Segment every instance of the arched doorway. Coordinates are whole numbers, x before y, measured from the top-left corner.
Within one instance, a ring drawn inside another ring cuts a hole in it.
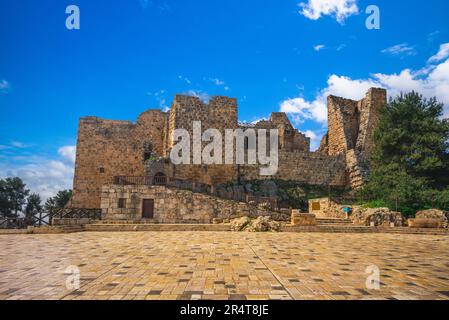
[[[153,180],[153,184],[157,186],[163,186],[167,185],[167,178],[165,174],[161,172],[157,172],[159,173],[156,173]]]

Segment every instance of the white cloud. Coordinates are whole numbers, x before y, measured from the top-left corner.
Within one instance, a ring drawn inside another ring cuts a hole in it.
[[[23,143],[19,141],[13,141],[9,144],[13,147],[16,148],[26,148],[26,145]]]
[[[170,110],[170,108],[167,104],[167,100],[165,96],[166,92],[166,90],[162,89],[161,90],[154,92],[148,92],[147,95],[153,97],[156,101],[159,107],[162,111],[166,112]]]
[[[226,82],[218,78],[203,78],[203,79],[211,82],[215,85],[221,87],[226,91],[229,91],[230,89],[230,88],[226,83]]]
[[[181,75],[178,75],[178,79],[185,82],[185,83],[189,85],[192,84],[191,80],[188,78]]]
[[[4,93],[8,91],[10,87],[10,83],[4,79],[0,81],[0,93]]]
[[[315,51],[319,52],[320,51],[326,48],[325,45],[319,44],[321,45],[317,45],[313,47]]]
[[[75,163],[76,157],[76,146],[64,146],[59,149],[58,152],[62,157],[68,160],[73,164]]]
[[[225,82],[217,78],[210,78],[209,80],[215,84],[215,85],[220,86],[225,85]]]
[[[150,3],[149,0],[139,0],[139,2],[142,8],[145,9],[150,5],[151,5],[151,1]]]
[[[41,156],[21,156],[9,157],[11,156],[2,157],[0,164],[0,178],[13,177],[20,177],[31,191],[31,192],[40,194],[43,201],[50,197],[54,196],[58,191],[72,188],[74,169],[73,158],[72,156],[74,149],[70,146],[59,148],[60,158],[55,159]]]
[[[441,44],[440,47],[439,52],[435,55],[431,57],[428,61],[428,62],[432,63],[441,61],[448,58],[449,56],[449,43],[444,43],[446,44]]]
[[[389,54],[394,56],[403,55],[407,56],[416,55],[417,53],[414,47],[406,43],[402,43],[402,44],[395,45],[391,47],[385,49],[381,51],[381,52],[385,54]]]
[[[327,87],[321,90],[312,101],[308,101],[302,97],[290,98],[280,103],[280,110],[289,114],[296,124],[300,124],[308,120],[318,123],[324,126],[327,124],[327,96],[332,95],[340,96],[349,99],[358,100],[362,99],[369,88],[374,87],[381,87],[387,89],[390,97],[394,97],[403,92],[416,91],[422,94],[425,98],[437,97],[438,101],[445,104],[444,116],[449,118],[449,59],[442,63],[416,71],[409,69],[405,69],[398,73],[388,74],[376,73],[365,79],[353,79],[349,77],[336,75],[332,75],[328,78]]]
[[[307,130],[303,133],[307,136],[306,137],[310,138],[310,145],[311,151],[315,151],[316,150],[320,147],[322,134],[320,134],[314,131],[310,130]]]
[[[344,49],[347,45],[346,44],[342,44],[336,47],[336,51],[340,51]]]
[[[303,2],[299,4],[302,9],[298,12],[302,15],[312,20],[317,20],[323,16],[329,15],[330,16],[334,16],[339,23],[343,23],[346,18],[359,12],[356,0],[309,0],[307,4]]]
[[[211,96],[207,93],[197,90],[190,90],[185,93],[185,94],[191,96],[199,98],[202,102],[207,103],[208,103],[211,98]]]
[[[305,120],[310,120],[322,123],[325,123],[327,120],[327,110],[325,100],[317,99],[311,102],[306,101],[303,97],[296,97],[298,98],[289,99],[282,102],[280,107],[280,111],[288,114],[293,115],[294,122],[299,123],[303,122]]]

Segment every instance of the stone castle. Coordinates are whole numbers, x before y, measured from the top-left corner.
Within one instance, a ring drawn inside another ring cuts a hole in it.
[[[172,222],[190,220],[206,221],[213,216],[185,219],[196,208],[194,199],[184,207],[179,204],[185,202],[186,192],[175,186],[188,185],[197,187],[201,186],[211,191],[215,186],[229,182],[272,179],[294,181],[312,185],[359,188],[363,184],[369,170],[369,160],[373,145],[373,133],[378,120],[380,107],[386,103],[387,95],[385,89],[371,88],[364,99],[356,101],[333,96],[328,96],[328,133],[324,136],[318,151],[310,152],[310,139],[293,127],[285,113],[272,113],[269,120],[264,120],[252,125],[238,123],[237,100],[225,97],[214,97],[206,104],[196,97],[176,95],[169,111],[148,110],[141,114],[136,122],[108,120],[92,117],[80,118],[79,125],[73,194],[71,206],[75,208],[101,208],[109,218],[145,218],[145,206],[149,207],[151,219],[160,216],[158,220]],[[211,128],[218,129],[224,135],[226,129],[248,128],[263,129],[279,129],[279,169],[274,177],[259,176],[258,165],[173,165],[168,158],[174,143],[174,129],[183,128],[192,133],[193,121],[201,121],[203,130]],[[198,201],[211,206],[215,211],[224,206],[220,199],[209,197]],[[239,208],[244,211],[249,208]]]

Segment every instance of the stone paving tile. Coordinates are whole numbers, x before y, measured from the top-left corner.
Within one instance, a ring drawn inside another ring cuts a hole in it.
[[[86,233],[44,235],[0,235],[0,299],[70,299],[81,300],[90,299],[113,300],[129,299],[150,300],[193,300],[206,299],[253,300],[266,299],[287,300],[408,299],[449,299],[449,238],[444,236],[373,234],[264,233],[260,234],[213,232],[160,232],[106,233],[84,232]],[[381,290],[366,289],[367,266],[377,266],[380,271]],[[65,283],[70,275],[69,265],[80,269],[80,290],[68,290]]]

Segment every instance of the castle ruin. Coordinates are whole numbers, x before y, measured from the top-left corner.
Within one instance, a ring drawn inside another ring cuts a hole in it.
[[[264,120],[252,125],[238,123],[237,100],[225,97],[214,97],[206,104],[196,97],[176,95],[169,111],[147,110],[139,116],[136,122],[108,120],[92,117],[81,118],[79,122],[73,194],[71,206],[75,208],[102,208],[106,218],[123,219],[145,219],[145,210],[150,211],[149,217],[161,222],[194,221],[206,222],[227,210],[251,210],[239,204],[222,203],[220,199],[202,194],[186,193],[181,186],[186,185],[205,188],[210,192],[216,186],[227,182],[271,179],[301,182],[305,184],[357,188],[362,186],[369,172],[369,161],[373,146],[373,133],[378,121],[380,107],[386,103],[387,95],[385,89],[371,88],[363,100],[355,101],[333,96],[328,96],[328,133],[324,136],[319,149],[315,152],[310,152],[310,139],[293,127],[285,113],[273,112],[268,120]],[[263,129],[279,129],[279,169],[274,177],[259,176],[258,165],[173,165],[168,158],[175,143],[173,134],[175,129],[184,128],[191,134],[193,121],[201,121],[203,130],[211,128],[218,129],[223,135],[226,129],[248,128]],[[201,212],[200,217],[191,211]]]

